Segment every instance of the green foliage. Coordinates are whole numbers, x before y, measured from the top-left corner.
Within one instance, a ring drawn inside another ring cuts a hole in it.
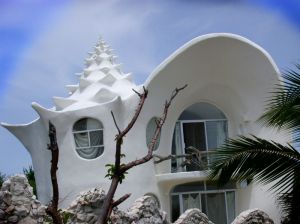
[[[222,185],[226,183],[232,179],[239,182],[250,179],[266,184],[270,183],[276,180],[279,180],[270,188],[279,190],[279,191],[292,189],[294,176],[294,170],[300,168],[300,153],[295,148],[290,145],[282,145],[272,141],[268,141],[254,136],[250,137],[240,136],[237,140],[229,139],[217,152],[213,154],[214,160],[212,164],[212,169],[210,175],[211,178],[218,178],[218,183]]]
[[[274,92],[274,96],[268,100],[267,108],[265,112],[260,119],[262,123],[268,126],[275,127],[279,129],[286,129],[294,133],[296,143],[300,140],[300,95],[300,75],[297,71],[291,70],[287,70],[283,75],[283,83],[278,85]],[[300,71],[300,64],[296,64],[296,68]]]
[[[73,214],[66,211],[59,210],[59,212],[62,218],[64,224],[66,224],[70,218],[71,219],[74,215]]]
[[[104,176],[110,178],[108,179],[113,179],[113,177],[117,175],[116,172],[116,168],[114,164],[107,164],[104,166],[109,168],[107,170],[107,174]],[[125,178],[127,176],[124,176],[128,173],[126,172],[119,174],[119,183],[121,184]],[[121,167],[125,165],[126,164],[121,164]],[[121,156],[121,158],[123,154],[125,156],[123,153]]]
[[[231,180],[239,182],[252,179],[263,184],[272,183],[271,190],[275,191],[279,197],[279,201],[286,215],[283,223],[287,224],[296,223],[300,223],[300,207],[298,206],[300,199],[300,154],[294,147],[287,143],[285,145],[263,139],[253,136],[250,137],[240,136],[236,139],[230,139],[212,155],[214,162],[211,164],[209,177],[212,179],[217,179],[219,185],[223,185]],[[268,102],[266,110],[260,119],[265,125],[289,131],[294,138],[294,145],[297,146],[300,142],[300,74],[294,70],[289,70],[283,74],[284,81],[275,88],[274,95]],[[295,66],[300,71],[300,64]]]
[[[53,224],[53,219],[47,214],[44,218],[44,223],[49,224]]]
[[[107,178],[112,179],[115,173],[115,165],[113,164],[106,164],[105,167],[108,167],[107,172],[108,173],[104,176],[107,177],[109,177]]]
[[[7,177],[6,175],[0,172],[0,188],[1,188],[3,184]]]
[[[34,172],[32,165],[31,167],[30,165],[28,169],[24,168],[23,167],[23,172],[32,188],[33,188],[33,191],[34,195],[38,196],[37,195],[36,188],[36,184]]]
[[[70,213],[65,210],[63,210],[59,209],[58,211],[59,213],[62,218],[62,220],[63,224],[65,224],[75,215],[71,213]],[[53,219],[52,217],[47,214],[46,215],[44,218],[44,223],[49,224],[54,224]]]

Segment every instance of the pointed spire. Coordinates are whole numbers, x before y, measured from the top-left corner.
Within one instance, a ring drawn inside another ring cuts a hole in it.
[[[108,67],[104,67],[99,70],[106,74],[110,71],[110,68]]]
[[[132,75],[129,73],[124,75],[121,69],[122,64],[119,64],[114,61],[119,58],[112,53],[113,49],[101,38],[100,38],[94,48],[93,52],[87,53],[89,54],[85,60],[85,64],[86,66],[81,73],[76,74],[79,78],[79,84],[75,85],[67,85],[66,88],[72,96],[65,98],[54,97],[53,100],[56,106],[58,113],[74,103],[84,101],[92,101],[100,104],[108,102],[112,102],[114,98],[118,97],[121,99],[132,93],[129,89],[136,87],[132,80]],[[128,91],[124,91],[124,88],[129,88]]]
[[[85,59],[85,63],[86,67],[90,66],[95,60],[93,56]]]
[[[81,73],[76,73],[74,74],[78,77],[81,77],[83,75],[82,71]]]
[[[69,93],[70,94],[72,94],[78,89],[79,85],[78,84],[76,85],[67,85],[65,86]]]
[[[119,56],[111,55],[111,58],[110,56],[109,60],[113,65],[115,62],[115,61],[118,57]]]
[[[132,82],[133,78],[132,77],[132,73],[128,73],[124,75],[123,74],[122,79],[123,79],[127,80],[131,82]]]
[[[79,83],[79,87],[81,91],[91,84],[92,84],[92,81],[88,80],[84,78],[80,78]]]
[[[95,95],[93,98],[93,102],[94,101],[98,103],[103,103],[111,101],[115,98],[117,97],[117,95],[107,88],[101,88]]]
[[[89,52],[87,53],[90,58],[92,56],[96,53],[93,52]]]
[[[113,67],[114,68],[118,70],[121,70],[122,64],[120,63],[118,64],[114,64]]]
[[[111,49],[110,45],[106,44],[106,43],[101,37],[94,48],[95,49],[95,53],[98,55],[99,55],[103,53],[105,53],[109,55],[112,53],[113,49]]]
[[[111,86],[116,80],[116,78],[110,73],[109,73],[101,79],[100,78],[99,82],[105,85]]]
[[[39,104],[35,102],[34,101],[31,105],[32,107],[38,114],[43,120],[48,119],[48,120],[56,116],[57,116],[58,112],[59,113],[61,112],[50,109],[45,108]],[[45,122],[48,123],[48,122],[49,121]]]
[[[95,59],[95,61],[98,65],[103,61],[103,57],[102,57],[98,55],[97,55]]]
[[[77,101],[69,98],[55,97],[54,97],[52,98],[57,110],[61,110],[75,103]]]
[[[84,73],[83,71],[84,77],[88,77],[93,71],[87,68],[88,69],[84,69]]]

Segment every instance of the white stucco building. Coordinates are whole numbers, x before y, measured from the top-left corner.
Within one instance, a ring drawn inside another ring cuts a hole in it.
[[[231,184],[220,190],[206,181],[205,165],[209,160],[208,153],[224,142],[225,138],[243,134],[253,133],[264,138],[274,137],[278,141],[286,141],[285,137],[260,126],[255,122],[263,111],[268,94],[278,81],[279,77],[278,69],[269,54],[256,44],[240,36],[230,34],[218,33],[198,37],[185,44],[158,66],[147,79],[144,85],[150,92],[137,123],[126,137],[123,146],[123,151],[126,155],[125,161],[130,161],[146,154],[148,141],[153,131],[154,118],[161,115],[164,101],[168,98],[173,89],[188,84],[187,88],[178,95],[172,104],[155,153],[162,156],[186,153],[187,146],[194,146],[200,150],[203,160],[203,168],[191,165],[181,166],[180,159],[167,161],[157,164],[152,161],[132,169],[117,191],[117,197],[127,193],[132,193],[131,197],[121,206],[126,207],[139,197],[146,194],[151,194],[157,197],[162,208],[169,213],[171,219],[175,219],[186,209],[192,207],[201,208],[215,224],[230,223],[237,214],[244,210],[257,207],[262,209],[278,222],[280,213],[272,196],[265,187],[254,185],[244,186]],[[141,90],[141,86],[136,86],[131,79],[130,74],[123,74],[108,46],[100,39],[94,51],[86,60],[86,68],[79,74],[79,84],[66,86],[71,95],[65,98],[53,97],[55,108],[47,109],[36,103],[31,104],[40,117],[29,124],[19,125],[2,124],[20,140],[31,155],[36,177],[38,198],[45,203],[51,198],[50,165],[50,153],[47,149],[48,137],[48,122],[51,121],[56,127],[60,153],[58,175],[61,207],[67,206],[79,192],[99,185],[108,190],[109,180],[104,177],[106,173],[105,164],[114,162],[115,143],[114,138],[117,131],[110,113],[112,110],[120,127],[124,127],[130,121],[139,100],[131,89]]]

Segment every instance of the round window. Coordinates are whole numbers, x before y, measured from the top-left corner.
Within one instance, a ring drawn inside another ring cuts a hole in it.
[[[73,129],[73,133],[76,149],[77,152],[80,157],[87,159],[93,159],[99,157],[104,151],[103,130],[103,126],[101,122],[95,119],[89,118],[84,118],[79,120],[74,124]]]

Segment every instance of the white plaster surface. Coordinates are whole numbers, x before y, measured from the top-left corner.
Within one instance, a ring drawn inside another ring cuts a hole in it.
[[[153,71],[145,83],[145,87],[149,90],[149,95],[141,114],[134,127],[126,137],[123,146],[123,151],[126,155],[124,162],[138,158],[146,154],[147,150],[146,141],[146,125],[151,118],[161,115],[164,102],[170,95],[173,89],[188,84],[187,88],[177,97],[171,106],[167,121],[162,130],[161,141],[156,153],[162,156],[170,155],[171,151],[172,136],[175,123],[182,111],[189,106],[198,102],[207,102],[213,104],[225,114],[228,120],[229,136],[233,137],[239,134],[253,133],[259,136],[269,136],[270,130],[261,128],[255,121],[262,113],[269,92],[278,81],[279,75],[278,69],[268,53],[252,42],[242,37],[236,35],[219,33],[206,35],[193,39],[175,52]],[[79,192],[99,185],[107,191],[110,181],[104,177],[106,173],[105,163],[113,163],[115,146],[114,138],[117,131],[113,123],[110,112],[114,112],[120,128],[124,128],[131,118],[140,99],[132,92],[131,88],[142,89],[132,82],[129,75],[124,75],[106,43],[101,39],[90,56],[86,61],[87,65],[85,70],[79,76],[79,84],[66,86],[71,96],[64,98],[54,98],[55,108],[51,109],[44,108],[36,103],[32,105],[39,115],[39,119],[28,125],[13,126],[6,124],[2,124],[20,139],[32,156],[34,168],[37,176],[38,192],[39,199],[44,203],[49,201],[51,195],[49,169],[50,165],[50,155],[46,147],[48,141],[47,136],[48,122],[51,121],[56,126],[57,136],[60,152],[58,175],[61,199],[60,206],[65,207],[74,199]],[[133,200],[147,193],[153,193],[159,197],[163,210],[170,211],[170,202],[169,195],[171,188],[180,183],[206,179],[201,172],[186,174],[170,174],[171,164],[169,160],[155,166],[152,161],[137,167],[130,171],[125,181],[118,188],[117,197],[129,192],[133,195],[120,207],[125,207],[133,203]],[[94,118],[100,120],[104,127],[104,153],[98,158],[91,160],[80,158],[76,152],[72,131],[72,127],[75,122],[84,117]],[[237,208],[247,209],[266,205],[268,209],[264,209],[277,223],[280,215],[275,205],[274,199],[265,194],[265,189],[255,186],[237,191]],[[271,138],[283,142],[288,140],[286,136],[275,134]],[[247,196],[251,192],[251,199]]]

